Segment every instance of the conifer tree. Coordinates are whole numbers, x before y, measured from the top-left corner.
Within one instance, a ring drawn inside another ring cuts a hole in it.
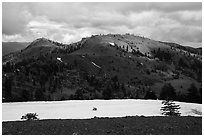
[[[161,107],[160,111],[161,110],[162,111],[162,115],[171,116],[180,116],[181,113],[179,113],[180,105],[176,105],[172,100],[165,100],[161,103],[165,106]]]

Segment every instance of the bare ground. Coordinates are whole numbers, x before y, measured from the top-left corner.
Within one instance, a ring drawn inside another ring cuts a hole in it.
[[[142,117],[136,116],[134,117],[112,118],[102,118],[84,119],[80,119],[52,120],[24,121],[2,122],[2,134],[5,135],[62,135],[109,135],[107,134],[114,135],[152,135],[150,134],[157,135],[202,135],[202,117],[146,117]]]

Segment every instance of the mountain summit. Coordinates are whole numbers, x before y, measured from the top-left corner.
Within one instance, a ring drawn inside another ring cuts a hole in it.
[[[45,38],[39,38],[35,40],[27,47],[29,48],[39,46],[51,47],[56,45],[54,45],[47,39]]]

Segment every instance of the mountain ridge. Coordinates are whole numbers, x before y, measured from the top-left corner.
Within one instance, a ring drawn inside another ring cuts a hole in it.
[[[175,89],[176,95],[174,99],[185,101],[188,101],[188,91],[193,83],[199,92],[196,91],[196,98],[200,97],[201,91],[200,93],[202,78],[202,58],[201,53],[194,49],[185,48],[178,45],[169,44],[130,34],[108,34],[106,35],[94,35],[84,38],[80,41],[69,44],[65,44],[43,38],[38,39],[33,42],[26,48],[18,52],[3,57],[3,72],[4,76],[3,81],[3,95],[7,98],[6,96],[16,95],[13,100],[52,100],[75,99],[93,99],[102,98],[106,99],[121,98],[145,98],[153,93],[155,94],[154,98],[160,98],[162,87],[170,83]],[[9,89],[5,85],[8,80],[9,76],[14,83],[12,86],[11,94],[6,95]],[[32,92],[29,90],[34,89]]]

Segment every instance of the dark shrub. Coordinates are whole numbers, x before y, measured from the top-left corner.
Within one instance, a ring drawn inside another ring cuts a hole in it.
[[[35,113],[28,113],[21,117],[22,121],[23,119],[28,121],[33,120],[39,120],[38,115]]]
[[[112,90],[113,90],[111,86],[109,84],[103,91],[102,93],[103,97],[103,99],[111,99],[113,95]]]
[[[199,93],[194,83],[193,82],[188,90],[189,91],[187,96],[188,102],[197,103],[202,103],[202,94]]]
[[[147,99],[157,99],[157,97],[153,91],[148,91],[145,96],[144,98]]]
[[[162,88],[162,89],[160,93],[160,99],[165,100],[175,100],[176,98],[176,93],[174,87],[169,83],[165,84]]]

